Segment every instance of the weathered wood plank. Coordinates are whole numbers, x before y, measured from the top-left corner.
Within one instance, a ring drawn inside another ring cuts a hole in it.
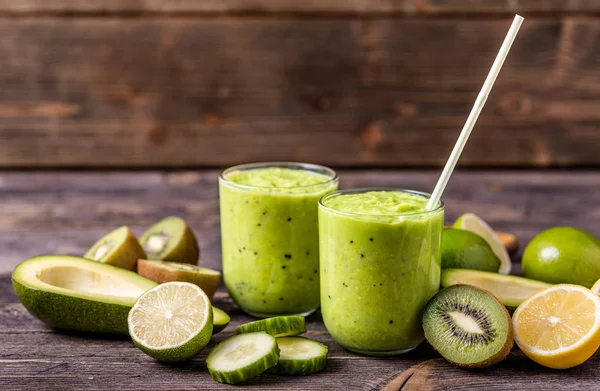
[[[0,167],[162,167],[221,166],[252,160],[302,160],[342,166],[440,166],[445,161],[489,67],[509,23],[509,19],[480,20],[330,19],[207,18],[73,19],[45,18],[0,18]],[[468,166],[598,166],[600,79],[600,19],[539,20],[533,19],[524,25],[461,161]]]
[[[201,1],[191,0],[168,1],[158,0],[101,0],[92,2],[83,0],[22,0],[18,1],[0,0],[0,11],[15,13],[38,13],[42,12],[69,13],[149,13],[194,13],[201,14],[230,13],[255,13],[276,14],[283,13],[316,14],[359,14],[372,13],[383,14],[387,13],[412,15],[429,14],[448,14],[455,13],[476,15],[489,13],[542,12],[553,13],[570,12],[596,12],[600,10],[600,6],[596,0],[488,0],[483,2],[474,0],[356,0],[352,1],[336,0],[285,1],[277,0],[205,0]]]
[[[61,332],[50,329],[27,313],[25,309],[12,298],[9,304],[0,296],[0,384],[2,390],[23,389],[63,390],[68,389],[234,389],[213,382],[208,375],[204,361],[209,350],[216,343],[232,335],[236,325],[252,320],[235,308],[223,291],[215,299],[216,304],[232,315],[232,322],[225,331],[215,337],[206,350],[189,363],[174,365],[159,364],[142,353],[125,337],[104,337]],[[512,390],[519,389],[542,390],[550,387],[563,390],[598,390],[598,375],[596,369],[600,362],[599,354],[584,365],[567,371],[552,371],[536,365],[516,349],[499,366],[483,371],[467,371],[445,362],[426,343],[410,354],[389,358],[375,358],[356,355],[342,349],[325,330],[320,316],[316,314],[307,318],[308,336],[328,345],[330,350],[327,368],[323,373],[304,377],[281,377],[267,374],[249,382],[244,388],[284,390],[378,390],[399,377],[401,387],[390,387],[391,390]],[[6,292],[9,281],[6,275],[0,278],[0,292]]]
[[[121,225],[130,225],[136,234],[140,234],[155,221],[168,215],[178,215],[186,219],[197,234],[202,250],[202,264],[220,270],[220,243],[217,182],[218,170],[196,172],[42,172],[0,172],[0,272],[10,272],[17,263],[32,256],[52,253],[81,255],[102,235]],[[482,216],[496,229],[515,233],[521,243],[520,251],[537,232],[555,225],[570,225],[585,229],[599,236],[598,225],[600,218],[600,175],[599,171],[579,172],[489,172],[459,172],[454,175],[444,196],[446,204],[446,222],[453,222],[460,214],[470,211]],[[356,171],[341,170],[341,187],[396,186],[426,191],[433,188],[438,172],[360,170]],[[516,253],[513,259],[519,262],[521,253]]]

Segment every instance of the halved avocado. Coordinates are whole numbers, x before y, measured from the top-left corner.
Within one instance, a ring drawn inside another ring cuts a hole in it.
[[[141,294],[158,284],[133,272],[117,267],[74,256],[65,256],[49,255],[31,258],[19,264],[12,273],[12,283],[18,297],[27,310],[42,321],[55,328],[90,332],[128,334],[127,316],[129,311]]]
[[[510,310],[513,310],[529,297],[536,293],[552,286],[553,285],[547,283],[522,277],[468,269],[443,269],[441,275],[441,286],[445,288],[453,285],[462,284],[471,285],[488,291],[493,294],[496,298]]]

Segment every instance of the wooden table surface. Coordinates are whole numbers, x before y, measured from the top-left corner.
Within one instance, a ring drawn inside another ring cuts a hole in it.
[[[231,325],[214,339],[200,356],[188,363],[176,365],[160,364],[139,351],[127,337],[111,338],[54,331],[28,314],[18,302],[10,284],[9,273],[19,261],[38,254],[82,254],[99,236],[120,225],[129,224],[137,234],[158,219],[167,215],[179,215],[187,219],[199,238],[203,253],[201,263],[209,267],[220,268],[216,171],[188,172],[12,172],[0,173],[0,390],[27,389],[208,389],[233,388],[212,382],[207,372],[204,359],[211,346],[231,335],[236,325],[251,320],[235,308],[225,291],[218,292],[214,302],[233,316]],[[533,363],[515,348],[507,360],[488,370],[474,371],[458,368],[444,361],[425,343],[409,354],[391,358],[375,358],[356,355],[339,347],[323,327],[319,314],[307,318],[308,336],[327,344],[331,348],[326,372],[306,377],[283,377],[264,375],[247,383],[244,388],[267,389],[373,390],[386,387],[391,390],[524,389],[600,389],[600,353],[580,367],[563,371],[550,370]],[[562,172],[500,172],[476,171],[456,173],[444,198],[447,206],[447,223],[468,210],[479,214],[499,230],[515,232],[524,244],[538,231],[556,225],[572,225],[600,235],[600,171]],[[341,187],[393,185],[422,190],[432,189],[438,172],[371,171],[341,171]],[[518,263],[520,251],[513,260]]]

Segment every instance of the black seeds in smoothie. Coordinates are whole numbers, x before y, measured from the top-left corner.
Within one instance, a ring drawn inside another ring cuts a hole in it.
[[[246,247],[243,247],[243,250],[246,250]]]
[[[331,299],[331,297],[332,296],[328,295],[328,298]]]
[[[262,214],[263,216],[267,214],[267,211],[264,211]]]
[[[373,238],[369,238],[369,239],[372,243],[374,240]]]
[[[361,258],[364,258],[364,254],[361,253]]]
[[[306,255],[309,256],[310,254],[309,250],[308,252],[307,250]]]
[[[313,281],[313,278],[311,277],[309,277],[309,281]]]
[[[282,297],[280,297],[280,301],[283,301],[285,299]]]
[[[384,284],[380,283],[379,282],[379,286],[382,286]]]
[[[389,324],[393,324],[393,320],[391,320],[390,319]]]
[[[286,220],[289,222],[291,222],[292,218],[290,217]]]
[[[353,244],[355,242],[352,240],[351,239],[350,244]]]
[[[265,300],[263,300],[263,304],[267,304],[267,301]]]
[[[275,283],[275,281],[273,280],[269,281],[272,283]]]
[[[318,271],[316,268],[314,271],[315,274],[319,272]]]
[[[261,227],[261,224],[259,223],[256,225],[259,227]]]
[[[286,269],[286,266],[284,265],[280,268],[285,269]]]
[[[256,252],[254,252],[254,255],[258,255],[258,253]]]
[[[346,287],[348,287],[348,285],[344,282],[343,281],[343,286]]]
[[[287,259],[291,259],[292,257],[292,255],[288,253],[289,254],[285,254],[284,257]]]

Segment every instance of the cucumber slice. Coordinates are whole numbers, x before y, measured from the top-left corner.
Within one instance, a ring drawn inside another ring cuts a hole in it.
[[[285,337],[276,339],[280,350],[280,358],[278,364],[269,370],[271,372],[284,375],[306,375],[319,372],[325,369],[328,350],[327,346],[316,341],[303,337]]]
[[[279,359],[279,349],[275,338],[264,332],[257,332],[233,336],[225,340],[212,349],[208,356],[206,361],[209,372],[213,380],[221,383],[236,384],[256,376],[276,365]]]
[[[214,335],[220,332],[226,328],[230,321],[230,316],[222,310],[213,306],[213,330],[212,334]]]
[[[275,337],[294,336],[306,332],[305,318],[301,316],[278,316],[248,323],[238,326],[235,331],[236,334],[240,334],[263,331]]]

